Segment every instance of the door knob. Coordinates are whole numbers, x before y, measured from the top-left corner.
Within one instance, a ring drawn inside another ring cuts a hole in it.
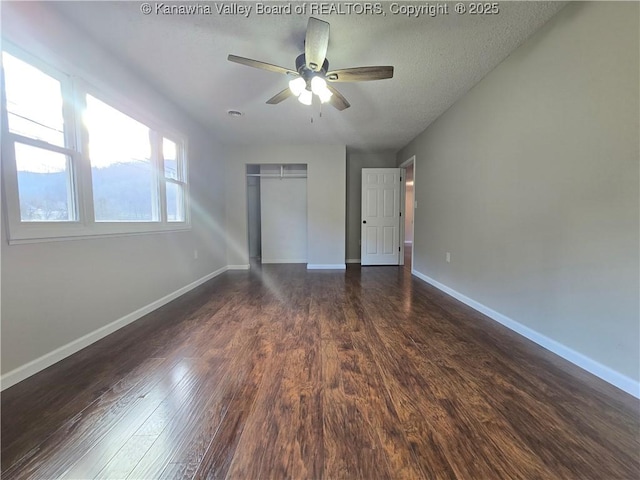
[[[367,223],[366,220],[363,220],[363,224],[366,224]]]

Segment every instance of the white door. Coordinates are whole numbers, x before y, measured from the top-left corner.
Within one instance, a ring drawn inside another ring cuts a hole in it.
[[[401,168],[362,168],[362,174],[361,265],[399,265],[400,253],[399,239],[400,235],[400,208]]]

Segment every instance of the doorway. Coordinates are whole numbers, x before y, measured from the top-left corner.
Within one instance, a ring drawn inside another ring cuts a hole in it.
[[[247,182],[247,223],[250,264],[263,263],[307,263],[307,164],[248,164],[246,172]]]
[[[401,168],[362,168],[362,188],[361,265],[399,265],[402,252],[400,245],[402,226],[400,221],[401,215],[401,209],[399,205],[401,197]]]
[[[403,234],[404,241],[402,246],[403,258],[403,265],[408,269],[413,270],[414,246],[414,219],[416,203],[415,198],[415,155],[400,165],[404,169],[403,180],[403,197],[402,201],[403,211]]]
[[[247,207],[248,237],[250,264],[257,263],[261,263],[262,248],[261,241],[261,218],[260,165],[247,165]]]

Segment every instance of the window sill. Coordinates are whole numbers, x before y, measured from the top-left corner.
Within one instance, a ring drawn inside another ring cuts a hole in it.
[[[95,239],[134,236],[155,234],[185,232],[191,230],[191,224],[178,224],[172,225],[168,224],[151,226],[145,225],[146,228],[141,228],[139,224],[97,224],[95,228],[80,227],[73,225],[64,225],[64,227],[57,226],[53,232],[49,227],[47,233],[41,225],[21,225],[19,231],[14,234],[9,232],[8,245],[14,245],[66,241]]]

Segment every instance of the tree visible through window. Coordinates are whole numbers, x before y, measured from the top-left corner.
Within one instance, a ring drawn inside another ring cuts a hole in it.
[[[73,202],[70,185],[69,158],[63,154],[15,142],[15,154],[17,166],[21,221],[64,221],[73,220],[72,210],[68,207]]]

